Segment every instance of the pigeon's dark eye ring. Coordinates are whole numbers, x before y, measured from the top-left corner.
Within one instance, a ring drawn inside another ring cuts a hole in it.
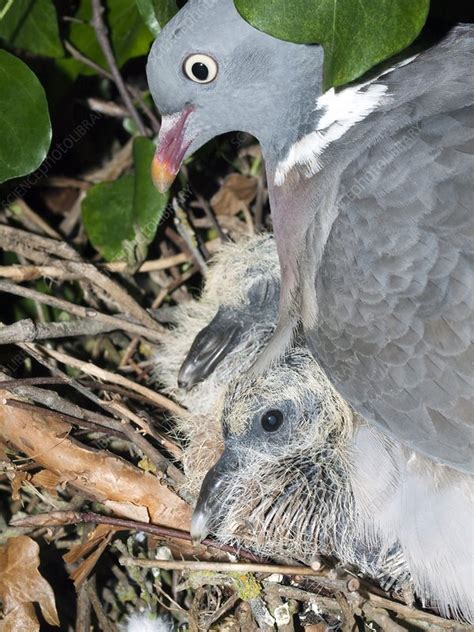
[[[197,83],[205,84],[210,83],[217,77],[218,71],[218,64],[213,58],[205,54],[192,54],[185,59],[183,66],[183,70],[187,78]]]
[[[274,432],[279,430],[284,420],[284,416],[282,412],[278,410],[274,409],[275,410],[270,410],[264,413],[261,418],[261,425],[263,429],[267,432]]]

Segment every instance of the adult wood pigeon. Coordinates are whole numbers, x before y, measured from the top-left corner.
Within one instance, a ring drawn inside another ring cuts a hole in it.
[[[261,143],[267,171],[271,209],[282,275],[278,329],[256,363],[260,371],[284,352],[299,321],[303,325],[310,347],[338,389],[359,414],[408,446],[443,463],[472,473],[473,465],[472,381],[473,225],[473,26],[461,25],[453,29],[441,42],[419,55],[343,89],[322,93],[323,48],[282,42],[252,28],[238,14],[231,0],[190,0],[154,42],[148,65],[148,79],[153,97],[164,117],[152,173],[161,190],[170,185],[183,159],[218,134],[238,129],[254,135]]]

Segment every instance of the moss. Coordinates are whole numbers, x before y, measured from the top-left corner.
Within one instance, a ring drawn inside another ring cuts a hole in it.
[[[240,598],[244,601],[249,601],[259,597],[262,589],[260,583],[255,579],[254,575],[250,574],[232,573],[231,575],[235,582],[236,590]]]

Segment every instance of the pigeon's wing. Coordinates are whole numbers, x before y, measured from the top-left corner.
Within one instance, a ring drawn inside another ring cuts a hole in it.
[[[463,78],[455,75],[452,82],[441,82],[439,98],[431,96],[431,114],[419,113],[424,104],[413,100],[402,110],[411,114],[416,123],[402,125],[389,137],[382,135],[357,157],[349,161],[339,180],[339,213],[327,241],[316,287],[319,310],[317,326],[309,330],[308,336],[314,352],[332,380],[354,409],[381,429],[412,448],[441,462],[466,471],[473,471],[474,421],[473,345],[474,283],[474,92],[469,69]],[[385,112],[384,117],[402,116],[400,112]],[[374,117],[372,123],[376,132],[381,121]],[[423,77],[414,75],[413,81],[423,81]],[[446,62],[439,72],[446,72]]]

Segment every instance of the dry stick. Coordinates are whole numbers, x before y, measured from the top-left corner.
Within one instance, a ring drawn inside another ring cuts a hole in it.
[[[164,328],[155,321],[142,306],[137,303],[122,287],[106,275],[101,272],[92,264],[79,262],[64,262],[64,266],[66,270],[76,273],[88,279],[93,285],[102,289],[116,304],[122,310],[129,316],[141,324],[154,330],[164,332]]]
[[[72,321],[43,323],[36,323],[31,319],[23,319],[9,326],[0,327],[0,345],[11,344],[15,344],[21,342],[31,342],[35,340],[42,340],[69,337],[84,336],[82,335],[92,336],[113,331],[116,327],[99,322],[81,319]]]
[[[40,229],[45,235],[54,239],[61,240],[62,238],[60,234],[55,230],[27,205],[25,201],[19,198],[18,197],[12,205],[19,206],[21,212],[20,217],[21,219],[21,215],[28,221]]]
[[[91,604],[93,608],[102,632],[119,632],[119,628],[111,621],[107,617],[103,609],[102,604],[97,594],[95,583],[95,577],[87,582],[87,594],[89,598]]]
[[[113,280],[98,270],[94,265],[80,261],[80,257],[73,248],[64,242],[48,238],[38,236],[28,232],[0,225],[0,247],[23,255],[40,263],[45,263],[44,255],[33,254],[32,248],[43,250],[56,257],[67,259],[60,264],[67,271],[85,278],[101,289],[118,305],[141,324],[153,330],[164,330],[126,291]]]
[[[113,101],[106,101],[98,98],[90,97],[87,100],[87,104],[91,110],[110,117],[123,119],[128,118],[129,114],[127,109],[123,106],[119,105]]]
[[[42,352],[64,364],[79,369],[86,374],[108,382],[114,383],[125,387],[147,398],[148,401],[176,415],[186,415],[187,411],[176,403],[161,394],[154,391],[142,385],[136,383],[120,375],[115,374],[99,367],[89,362],[85,362],[64,353],[48,348],[41,348]],[[27,343],[24,347],[30,347]]]
[[[91,22],[96,34],[97,39],[107,61],[111,74],[124,103],[137,126],[140,132],[143,136],[147,135],[146,129],[131,99],[121,75],[118,69],[108,36],[108,31],[103,19],[104,8],[99,0],[92,0],[92,8],[93,16]]]
[[[35,280],[44,277],[65,280],[71,280],[83,278],[85,276],[78,271],[68,273],[64,268],[57,265],[21,265],[15,264],[13,265],[0,267],[0,277],[7,278],[17,282]],[[175,266],[190,262],[192,260],[185,253],[179,254],[154,260],[145,261],[138,269],[135,273],[145,273],[165,270]],[[112,262],[110,263],[100,263],[96,265],[96,268],[105,270],[116,273],[122,273],[127,271],[127,262]]]
[[[287,566],[275,564],[249,563],[236,563],[206,562],[182,560],[147,560],[128,557],[122,557],[118,559],[122,565],[146,568],[157,568],[165,570],[179,570],[199,572],[204,571],[208,571],[229,573],[233,572],[244,573],[265,573],[272,574],[276,573],[289,575],[308,576],[317,576],[317,572],[308,567],[298,566]]]
[[[141,435],[128,425],[113,419],[105,418],[109,422],[103,425],[117,429],[125,434],[127,439],[138,447],[165,473],[173,477],[177,483],[183,482],[183,474],[172,464]],[[39,363],[45,366],[54,374],[62,378],[66,383],[74,388],[87,398],[111,414],[117,416],[124,416],[123,408],[119,411],[116,405],[105,402],[75,380],[63,372],[44,358],[42,354],[46,351],[51,355],[52,351],[31,343],[25,344],[23,343],[18,346],[34,357]],[[165,397],[141,387],[146,393],[141,392],[146,398],[148,391],[160,402],[159,406],[164,408],[164,405],[176,405]],[[140,386],[135,385],[124,378],[125,385]],[[67,356],[64,357],[73,361],[74,359]],[[92,414],[88,412],[89,418]]]
[[[56,417],[60,420],[71,425],[76,425],[85,429],[94,431],[109,435],[115,436],[124,440],[129,441],[128,437],[124,432],[113,427],[114,423],[100,424],[90,421],[83,417],[74,417],[60,411],[57,411],[49,407],[44,409],[51,416]],[[2,405],[18,408],[33,412],[37,412],[43,409],[33,404],[14,399],[5,399],[2,403]],[[4,390],[10,390],[15,393],[20,389],[10,388],[7,386]],[[38,401],[37,398],[30,395],[30,398]],[[111,423],[116,420],[110,419]],[[91,411],[86,411],[92,414]],[[110,420],[104,417],[108,421]]]
[[[64,40],[64,45],[66,49],[71,55],[71,56],[85,65],[91,68],[96,71],[99,75],[104,77],[110,80],[110,81],[114,81],[114,78],[112,74],[101,66],[88,57],[84,55],[69,42]]]
[[[187,532],[172,528],[133,520],[98,514],[92,512],[58,511],[20,518],[10,521],[10,525],[14,527],[49,527],[83,523],[106,524],[121,529],[145,532],[158,537],[163,537],[192,542],[191,535]],[[221,551],[259,563],[260,559],[249,551],[220,543],[210,539],[204,539],[200,545],[210,546]]]
[[[50,296],[38,291],[16,285],[7,281],[0,281],[0,292],[5,292],[26,298],[29,298],[62,310],[84,319],[96,319],[109,325],[114,327],[114,329],[121,330],[140,335],[155,342],[159,342],[163,339],[161,332],[120,318],[99,312],[91,308],[80,306],[65,300]]]
[[[38,250],[43,258],[43,263],[45,263],[44,259],[45,253],[53,256],[57,259],[63,259],[73,261],[80,261],[80,255],[66,242],[41,236],[27,231],[0,224],[0,248],[9,251],[21,254],[31,260],[32,251]]]
[[[114,82],[114,76],[108,71],[88,57],[84,55],[69,42],[65,41],[64,44],[66,49],[71,55],[73,57],[85,65],[93,69],[98,74]],[[159,133],[160,125],[159,121],[153,112],[148,106],[144,100],[140,91],[134,87],[124,84],[129,91],[139,103],[141,108],[148,117],[151,123],[154,132]],[[113,116],[117,116],[120,110],[116,110],[108,111],[103,113]],[[96,99],[89,99],[88,103],[92,109],[96,109],[91,104],[91,102],[98,104],[100,100]],[[115,108],[120,108],[116,104],[112,104]],[[126,116],[130,114],[127,109]],[[100,109],[95,111],[101,111]]]

